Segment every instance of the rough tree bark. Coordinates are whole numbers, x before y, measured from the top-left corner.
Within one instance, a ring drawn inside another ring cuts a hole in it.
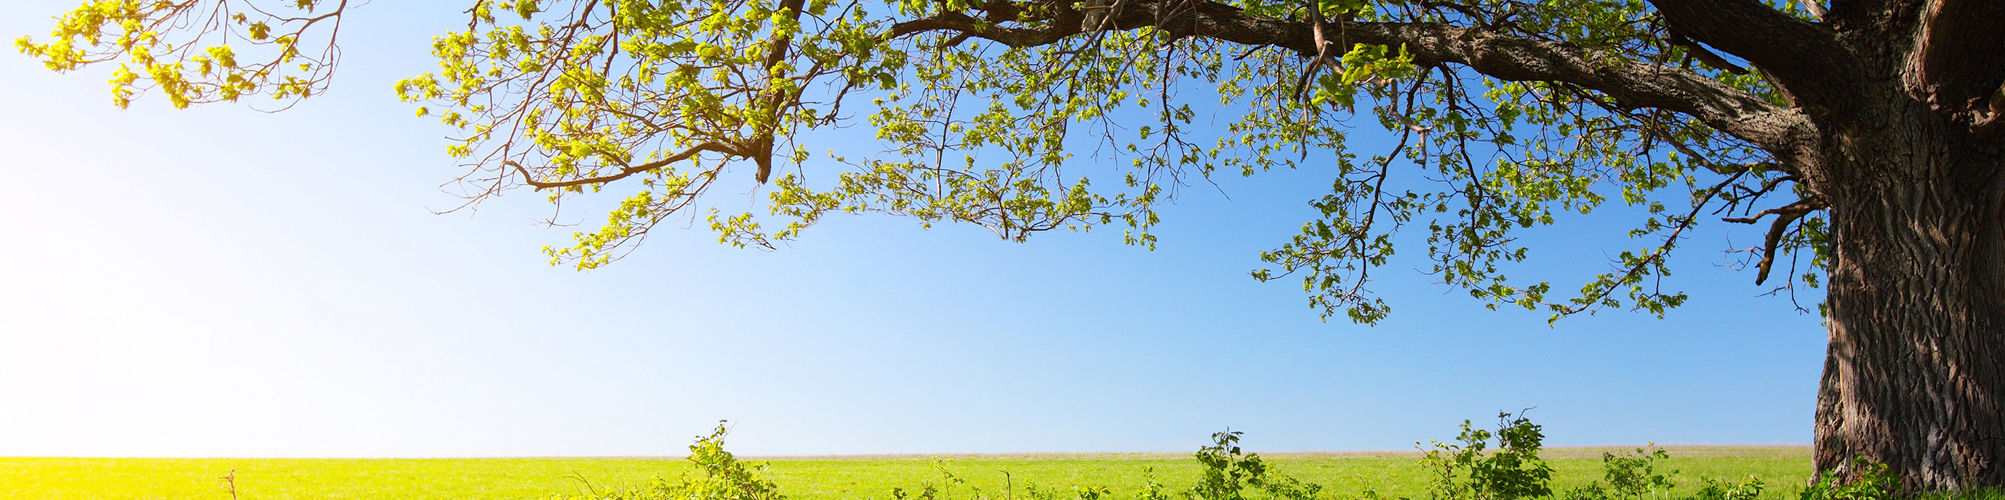
[[[1812,189],[1828,207],[1833,233],[1828,299],[1829,347],[1816,410],[1816,468],[1843,474],[1855,457],[1885,463],[1913,488],[1940,490],[2005,484],[2005,326],[2005,195],[2005,145],[1997,131],[1999,110],[2005,103],[1997,93],[2005,79],[2005,3],[1972,1],[1836,2],[1827,18],[1830,32],[1858,72],[1853,78],[1839,78],[1844,72],[1796,77],[1832,79],[1842,92],[1800,102],[1818,128],[1816,160],[1804,165]]]
[[[1818,403],[1816,464],[1819,470],[1842,470],[1855,456],[1875,460],[1902,474],[1912,486],[1939,490],[2005,483],[2005,378],[2005,239],[2005,202],[1999,140],[1983,137],[1917,100],[1905,99],[1874,116],[1862,130],[1830,133],[1824,194],[1830,199],[1836,258],[1829,269],[1829,352]]]
[[[1977,140],[1966,129],[1917,106],[1906,106],[1868,131],[1835,134],[1826,159],[1829,178],[1823,192],[1831,204],[1835,258],[1829,272],[1829,348],[1816,416],[1816,466],[1822,471],[1842,471],[1855,456],[1888,464],[1915,488],[1946,489],[2005,484],[2005,400],[2005,306],[2005,200],[2001,200],[2000,156],[1995,140]]]

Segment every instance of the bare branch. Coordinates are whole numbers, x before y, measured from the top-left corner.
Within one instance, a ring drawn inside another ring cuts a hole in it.
[[[1662,244],[1645,255],[1626,271],[1620,279],[1603,282],[1608,285],[1599,287],[1595,292],[1574,300],[1575,306],[1557,311],[1554,318],[1580,313],[1585,311],[1599,303],[1623,284],[1635,282],[1641,274],[1653,264],[1661,262],[1669,251],[1674,248],[1682,232],[1693,225],[1697,219],[1697,214],[1720,193],[1739,179],[1747,171],[1743,170],[1730,175],[1726,180],[1704,191],[1694,203],[1690,212],[1683,217],[1676,220],[1676,226],[1663,240]]]
[[[1821,199],[1810,198],[1801,200],[1782,207],[1764,210],[1751,217],[1741,218],[1725,218],[1721,220],[1728,222],[1753,224],[1761,218],[1773,214],[1778,216],[1773,222],[1766,236],[1762,257],[1758,264],[1758,273],[1756,285],[1761,285],[1769,275],[1780,240],[1787,231],[1790,224],[1810,212],[1828,207]]]
[[[523,178],[525,183],[539,190],[609,182],[619,180],[637,174],[664,167],[690,158],[702,152],[708,151],[737,156],[747,156],[743,152],[720,143],[707,142],[659,160],[643,164],[623,167],[618,173],[603,176],[585,177],[563,181],[549,182],[537,181],[527,169],[514,161],[502,160],[503,164],[518,171]]]
[[[1799,0],[1802,6],[1812,17],[1820,22],[1824,20],[1827,10],[1820,0]]]

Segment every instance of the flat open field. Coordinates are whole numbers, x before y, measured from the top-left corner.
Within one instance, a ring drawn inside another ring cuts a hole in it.
[[[321,499],[415,500],[420,499],[544,499],[585,493],[586,484],[602,489],[642,484],[654,477],[672,478],[692,468],[681,458],[285,459],[0,458],[0,499],[68,500],[171,499],[230,499],[220,477],[234,470],[238,498],[245,500]],[[1200,467],[1189,454],[1029,454],[1017,455],[870,456],[850,457],[746,457],[769,463],[768,474],[790,498],[805,500],[836,499],[889,499],[894,486],[913,492],[927,483],[943,484],[939,465],[967,482],[947,492],[952,499],[970,498],[971,486],[994,498],[1003,498],[1006,489],[1019,499],[1026,488],[1069,490],[1074,486],[1107,486],[1119,497],[1131,496],[1145,484],[1145,468],[1170,489],[1193,485]],[[1426,479],[1414,452],[1262,454],[1279,472],[1321,485],[1338,500],[1370,487],[1386,497],[1426,497]],[[1753,475],[1767,482],[1764,499],[1790,499],[1810,475],[1809,447],[1665,447],[1673,457],[1661,467],[1680,471],[1679,478],[1690,484],[1703,477],[1738,480]],[[1599,479],[1602,448],[1557,448],[1541,453],[1556,470],[1555,491]]]

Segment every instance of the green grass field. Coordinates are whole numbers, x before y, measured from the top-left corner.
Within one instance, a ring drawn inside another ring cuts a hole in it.
[[[320,499],[537,499],[585,493],[586,484],[603,489],[645,484],[652,477],[672,478],[692,469],[685,461],[675,458],[326,459],[200,459],[0,458],[0,499],[68,500],[175,499],[229,499],[220,477],[233,471],[240,500]],[[1107,486],[1118,496],[1129,496],[1143,487],[1146,468],[1164,485],[1178,489],[1194,483],[1200,467],[1188,454],[1055,454],[1047,455],[964,455],[929,457],[821,457],[747,458],[769,463],[768,475],[793,499],[889,499],[892,487],[915,491],[927,483],[944,484],[938,463],[967,482],[948,492],[951,498],[968,498],[972,487],[993,498],[1023,498],[1026,488],[1069,490],[1074,486]],[[1280,472],[1322,485],[1340,500],[1369,487],[1389,497],[1426,497],[1426,478],[1415,453],[1306,453],[1262,455]],[[1790,499],[1810,475],[1810,450],[1806,447],[1667,447],[1672,456],[1663,467],[1682,471],[1678,477],[1689,483],[1704,477],[1738,480],[1753,475],[1766,481],[1765,499]],[[1555,491],[1600,479],[1602,449],[1558,448],[1542,453],[1555,469]]]

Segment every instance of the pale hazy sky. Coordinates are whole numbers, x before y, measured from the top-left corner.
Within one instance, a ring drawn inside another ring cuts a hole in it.
[[[437,187],[457,173],[436,125],[393,98],[391,82],[432,69],[428,38],[463,23],[450,2],[379,2],[353,12],[344,32],[346,60],[332,92],[275,115],[224,104],[177,111],[158,98],[115,110],[105,84],[109,67],[57,76],[19,53],[0,56],[0,180],[13,190],[0,200],[0,456],[406,456],[673,455],[720,418],[735,421],[730,448],[751,455],[1064,451],[1192,451],[1217,429],[1241,429],[1255,451],[1407,449],[1416,441],[1453,438],[1456,423],[1528,407],[1555,445],[1658,443],[1807,444],[1824,335],[1815,315],[1801,315],[1727,268],[1728,227],[1703,225],[1675,260],[1679,273],[1666,283],[1695,297],[1664,320],[1617,310],[1547,326],[1541,313],[1493,312],[1396,260],[1375,287],[1396,309],[1378,328],[1317,320],[1297,282],[1256,283],[1257,252],[1283,243],[1314,212],[1304,203],[1328,188],[1328,175],[1310,170],[1218,179],[1167,208],[1157,251],[1122,245],[1119,230],[1045,235],[1014,245],[968,225],[920,229],[914,221],[880,216],[835,217],[777,253],[727,248],[705,229],[666,229],[626,261],[588,274],[549,266],[537,248],[570,240],[569,231],[536,225],[549,208],[536,193],[516,192],[469,214],[433,215],[457,201]],[[1539,253],[1511,275],[1549,277],[1568,291],[1633,242],[1621,237],[1621,210],[1528,235]],[[0,2],[0,34],[41,36],[75,0]],[[764,193],[726,190],[716,203],[746,209]],[[1759,236],[1737,227],[1741,247]]]

